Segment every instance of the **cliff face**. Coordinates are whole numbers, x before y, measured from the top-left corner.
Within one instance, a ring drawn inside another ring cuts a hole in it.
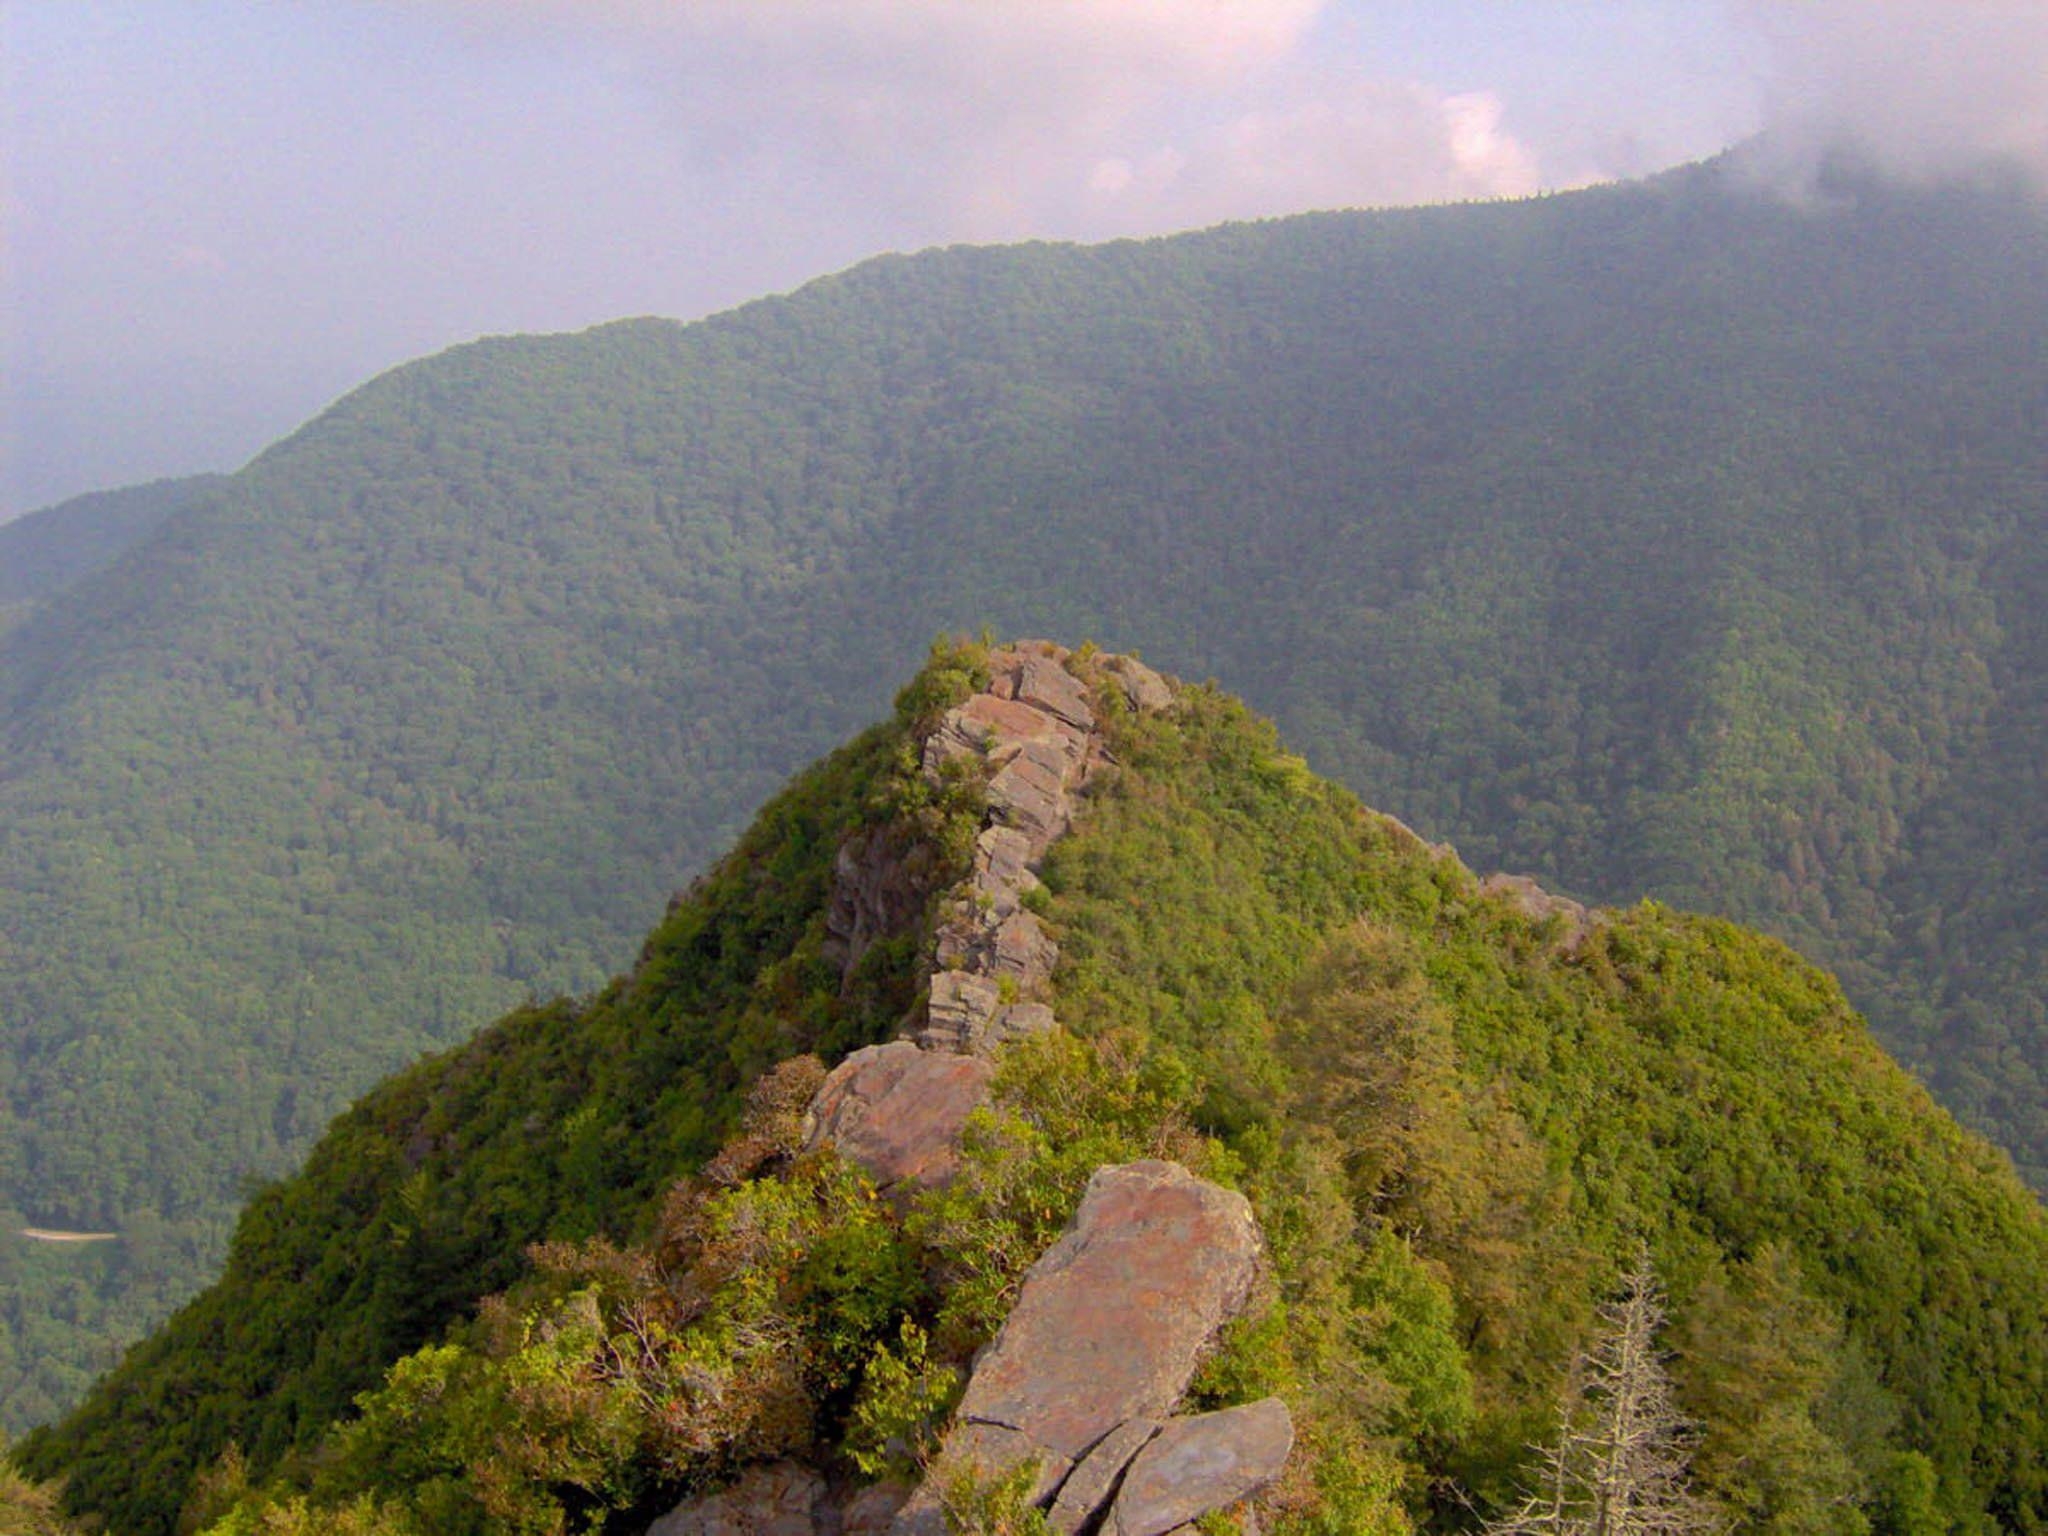
[[[1905,1511],[1967,1531],[2048,1519],[2048,1230],[2007,1167],[1940,1114],[1870,1043],[1831,982],[1765,939],[1653,907],[1592,913],[1518,878],[1477,879],[1457,859],[1317,778],[1236,702],[1100,653],[1035,642],[940,650],[882,725],[799,779],[656,929],[635,971],[589,999],[526,1010],[375,1093],[331,1132],[305,1173],[251,1208],[227,1277],[24,1455],[121,1530],[452,1536],[586,1526],[663,1535],[926,1536],[944,1527],[1160,1536],[1176,1530],[1393,1531],[1514,1508],[1616,1279],[1647,1251],[1672,1300],[1665,1349],[1682,1412],[1695,1421],[1692,1492],[1727,1518],[1792,1530],[1915,1529]]]

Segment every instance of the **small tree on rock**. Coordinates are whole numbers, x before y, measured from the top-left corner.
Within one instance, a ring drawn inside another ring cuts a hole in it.
[[[1688,1470],[1694,1428],[1677,1407],[1656,1337],[1666,1319],[1661,1292],[1646,1251],[1624,1280],[1619,1295],[1600,1309],[1602,1331],[1593,1345],[1577,1356],[1561,1409],[1558,1441],[1542,1450],[1542,1486],[1516,1512],[1487,1526],[1487,1536],[1698,1536],[1716,1525],[1710,1509],[1689,1489]]]

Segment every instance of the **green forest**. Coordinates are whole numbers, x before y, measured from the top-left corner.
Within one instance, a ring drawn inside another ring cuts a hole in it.
[[[793,1453],[860,1479],[889,1476],[945,1406],[944,1380],[1000,1323],[1017,1276],[1064,1224],[1092,1168],[1129,1157],[1172,1156],[1249,1196],[1271,1248],[1265,1296],[1196,1381],[1207,1407],[1283,1395],[1301,1425],[1295,1459],[1266,1512],[1280,1534],[1475,1529],[1519,1500],[1572,1360],[1625,1271],[1647,1254],[1671,1296],[1666,1349],[1699,1499],[1732,1529],[1853,1535],[2037,1529],[2048,1512],[2048,1221],[2001,1154],[1959,1127],[1872,1042],[1833,981],[1770,938],[1647,902],[1579,930],[1484,889],[1464,865],[1310,772],[1259,718],[1214,688],[1189,688],[1171,715],[1135,716],[1097,692],[1114,762],[1046,864],[1042,914],[1063,947],[1054,998],[1065,1029],[1007,1047],[991,1112],[970,1126],[961,1176],[898,1210],[833,1157],[792,1158],[790,1094],[850,1048],[893,1033],[921,983],[919,927],[874,945],[845,983],[823,947],[835,856],[848,836],[885,836],[950,869],[979,789],[935,796],[917,771],[916,739],[976,681],[981,651],[940,649],[891,719],[799,776],[650,936],[632,969],[585,999],[529,1006],[372,1091],[242,1217],[224,1277],[138,1350],[66,1421],[17,1447],[27,1476],[68,1479],[64,1500],[127,1534],[345,1531],[380,1536],[640,1528],[670,1502],[752,1460]]]
[[[1312,766],[1484,869],[1523,870],[1590,900],[1656,900],[1753,923],[1835,970],[1884,1043],[1960,1118],[2048,1182],[2048,890],[2037,876],[2048,819],[2048,527],[2044,529],[2048,220],[1997,191],[1844,183],[1811,208],[1764,198],[1723,162],[1632,185],[1510,204],[1319,215],[1090,248],[1045,244],[889,257],[695,325],[633,320],[575,336],[485,340],[376,379],[242,470],[115,534],[73,509],[34,530],[79,529],[79,555],[14,603],[0,649],[0,1201],[9,1224],[120,1232],[120,1242],[58,1252],[0,1236],[0,1423],[15,1434],[64,1410],[122,1346],[216,1272],[235,1211],[379,1078],[509,1009],[591,991],[628,961],[640,932],[798,766],[876,718],[936,632],[1056,633],[1137,651],[1183,677],[1213,677],[1274,717]]]

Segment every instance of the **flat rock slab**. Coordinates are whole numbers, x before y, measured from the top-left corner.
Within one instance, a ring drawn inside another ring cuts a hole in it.
[[[1293,1444],[1292,1418],[1282,1400],[1271,1398],[1243,1407],[1171,1421],[1132,1459],[1105,1526],[1106,1536],[1162,1536],[1210,1511],[1226,1508],[1268,1487],[1281,1473]]]
[[[1015,829],[999,826],[984,828],[977,838],[975,852],[975,873],[978,886],[991,890],[1026,890],[1038,883],[1029,867],[1030,851],[1029,840]]]
[[[1069,764],[1063,753],[1036,742],[1022,748],[999,767],[986,788],[989,811],[998,822],[1024,834],[1034,863],[1067,828],[1070,816],[1066,788]]]
[[[925,1187],[944,1182],[956,1170],[959,1136],[970,1113],[986,1101],[995,1066],[987,1058],[921,1050],[909,1041],[895,1041],[853,1052],[825,1079],[806,1116],[806,1147],[829,1141],[884,1189],[899,1185]]]
[[[1166,1417],[1219,1330],[1243,1309],[1257,1277],[1262,1245],[1255,1219],[1244,1197],[1196,1178],[1175,1163],[1145,1161],[1097,1170],[1068,1230],[1027,1273],[1011,1315],[979,1361],[961,1403],[957,1423],[1007,1426],[1043,1454],[1073,1465],[1126,1420]]]
[[[1082,732],[1091,731],[1096,723],[1088,688],[1059,661],[1043,656],[1024,656],[1019,662],[1010,682],[1015,700],[1046,712]]]
[[[1071,738],[1071,728],[1047,711],[1015,699],[983,693],[970,696],[966,701],[947,712],[925,745],[921,764],[928,777],[937,777],[946,763],[960,756],[983,756],[1003,746],[1035,741],[1051,742],[1063,748]]]

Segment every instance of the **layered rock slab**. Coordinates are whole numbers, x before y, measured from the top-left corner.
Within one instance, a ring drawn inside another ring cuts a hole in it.
[[[1282,1400],[1270,1398],[1242,1407],[1170,1421],[1131,1459],[1103,1530],[1104,1536],[1162,1536],[1211,1510],[1229,1507],[1263,1490],[1279,1477],[1294,1444],[1291,1416]]]
[[[1110,1504],[1127,1466],[1163,1426],[1150,1418],[1129,1420],[1110,1432],[1089,1451],[1063,1483],[1047,1515],[1048,1525],[1060,1536],[1076,1536]]]
[[[958,1410],[960,1422],[1010,1427],[1071,1466],[1112,1429],[1133,1418],[1163,1418],[1172,1410],[1219,1330],[1242,1310],[1257,1279],[1263,1243],[1246,1199],[1161,1160],[1098,1169],[1068,1230],[1029,1270],[1012,1313],[978,1364]]]

